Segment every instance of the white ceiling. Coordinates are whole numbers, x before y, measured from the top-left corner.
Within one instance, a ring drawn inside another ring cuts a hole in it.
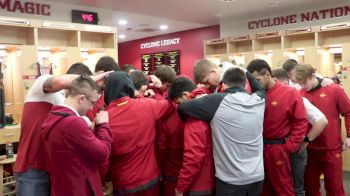
[[[234,0],[230,3],[223,2],[223,0],[97,0],[49,0],[51,1],[102,8],[113,10],[113,24],[118,27],[119,34],[125,34],[127,38],[118,41],[121,42],[133,40],[157,35],[214,25],[220,24],[220,18],[215,15],[222,14],[221,18],[232,18],[232,20],[238,20],[246,18],[262,18],[267,16],[293,12],[298,13],[303,10],[314,9],[327,6],[333,7],[338,4],[349,2],[349,0]],[[128,25],[122,26],[117,24],[120,19],[128,20]],[[162,32],[158,27],[163,24],[168,25],[168,30]],[[145,29],[155,30],[151,32],[144,32]],[[270,5],[278,3],[278,6]],[[131,30],[126,29],[131,28]]]

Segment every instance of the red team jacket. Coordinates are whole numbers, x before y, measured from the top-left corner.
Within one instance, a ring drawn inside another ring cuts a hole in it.
[[[347,132],[347,136],[350,137],[350,101],[343,89],[337,84],[333,84],[333,85],[322,87],[319,86],[314,89],[310,91],[301,90],[301,94],[306,98],[322,112],[326,117],[328,121],[328,125],[320,135],[313,141],[312,141],[308,147],[312,149],[335,150],[342,149],[341,127],[339,114],[343,115],[345,120],[345,124]]]
[[[174,103],[172,103],[173,109],[174,107],[174,112],[167,118],[162,119],[158,122],[157,139],[156,138],[157,144],[157,158],[164,180],[176,181],[180,170],[182,166],[183,157],[184,139],[184,125],[177,112],[176,111],[178,106]]]
[[[96,115],[99,111],[104,110],[105,105],[104,102],[104,96],[102,93],[99,99],[92,108],[93,109],[91,109],[87,112],[86,112],[85,116],[87,116],[91,122],[93,122],[95,117],[96,117]]]
[[[294,152],[299,144],[303,139],[307,130],[306,128],[308,125],[306,113],[302,98],[297,90],[293,88],[276,81],[275,85],[270,89],[267,92],[266,106],[264,120],[264,129],[263,134],[264,140],[286,139],[286,143],[282,145],[284,145],[286,151],[290,154]]]
[[[178,181],[176,189],[182,192],[189,193],[204,195],[208,195],[212,194],[215,188],[214,181],[215,176],[213,155],[212,140],[210,125],[207,123],[194,118],[187,118],[185,125],[184,136],[185,140],[184,149],[183,166],[178,177]]]
[[[154,150],[156,130],[156,121],[174,111],[172,106],[168,101],[164,100],[157,101],[149,98],[134,99],[127,97],[122,97],[110,103],[107,109],[110,121],[109,123],[111,128],[113,137],[112,150],[110,160],[110,176],[114,190],[123,193],[130,193],[146,189],[157,183],[160,176],[160,171],[156,159]]]
[[[201,121],[195,118],[188,118],[185,123],[184,138],[184,144],[183,165],[181,169],[178,177],[178,181],[176,189],[182,192],[189,193],[197,193],[201,195],[210,195],[215,188],[215,173],[213,155],[211,129],[209,124],[203,121]],[[200,87],[193,90],[190,96],[191,99],[195,98],[199,95],[209,94],[213,92],[208,89],[204,87]]]
[[[108,124],[104,123],[97,125],[94,133],[84,120],[69,108],[62,106],[54,106],[42,126],[42,136],[44,141],[45,147],[48,152],[49,158],[49,170],[51,182],[51,195],[60,195],[64,196],[69,195],[103,195],[102,187],[99,176],[98,164],[105,162],[109,157],[111,150],[112,136]]]

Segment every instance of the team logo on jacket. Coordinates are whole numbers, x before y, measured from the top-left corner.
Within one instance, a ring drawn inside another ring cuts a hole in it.
[[[327,95],[323,93],[321,93],[320,96],[322,98],[326,97]]]
[[[275,101],[274,101],[270,103],[272,104],[271,105],[275,107],[279,104]]]

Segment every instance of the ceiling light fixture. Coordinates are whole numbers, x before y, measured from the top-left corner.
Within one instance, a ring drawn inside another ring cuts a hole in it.
[[[220,0],[221,2],[228,3],[235,2],[237,0]]]
[[[217,12],[216,17],[222,17],[224,15],[220,13],[218,13]]]
[[[167,30],[168,28],[168,26],[166,25],[161,25],[160,28],[162,30]]]
[[[126,25],[127,23],[127,21],[125,20],[119,20],[118,23],[120,25]]]
[[[123,39],[127,38],[126,37],[124,34],[120,34],[118,37],[118,38]]]

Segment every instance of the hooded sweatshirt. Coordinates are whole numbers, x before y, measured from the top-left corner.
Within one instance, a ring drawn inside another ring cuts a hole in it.
[[[126,73],[120,72],[115,72],[110,74],[107,80],[105,91],[105,103],[108,105],[107,110],[109,114],[109,122],[113,136],[112,151],[110,159],[110,176],[113,186],[115,192],[123,194],[139,192],[151,188],[159,182],[160,172],[155,155],[154,148],[156,129],[156,121],[161,118],[170,114],[174,110],[169,101],[165,100],[158,101],[148,98],[136,99],[132,99],[134,92],[134,88],[131,79]],[[109,170],[106,167],[105,172]]]
[[[103,195],[98,169],[98,164],[105,162],[108,158],[110,154],[112,138],[108,123],[103,123],[96,125],[96,129],[94,133],[83,119],[82,117],[78,116],[76,111],[68,107],[59,105],[52,108],[42,126],[42,136],[44,144],[49,156],[49,170],[52,188],[51,195],[63,196],[70,195]]]

